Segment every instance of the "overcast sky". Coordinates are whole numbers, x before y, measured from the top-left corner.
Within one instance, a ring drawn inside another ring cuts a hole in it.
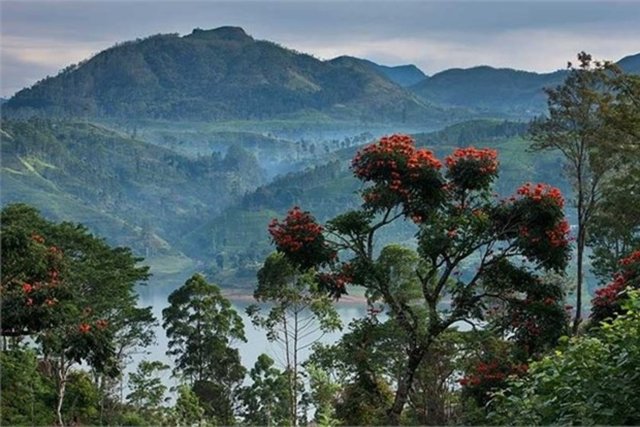
[[[241,26],[254,38],[271,40],[288,47],[326,59],[345,54],[366,58],[388,65],[414,63],[428,74],[454,67],[469,67],[482,64],[538,71],[551,71],[564,67],[581,49],[590,52],[597,58],[617,60],[626,55],[640,52],[640,1],[613,2],[575,1],[491,1],[312,1],[308,0],[278,1],[218,1],[182,2],[153,0],[127,1],[59,1],[1,0],[1,96],[6,97],[48,75],[53,75],[69,64],[76,63],[118,42],[159,33],[190,33],[193,28],[207,29],[225,25]]]

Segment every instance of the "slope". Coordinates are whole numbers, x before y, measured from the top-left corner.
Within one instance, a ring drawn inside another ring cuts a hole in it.
[[[112,243],[130,246],[140,255],[148,256],[178,254],[173,243],[203,217],[214,215],[262,182],[261,172],[254,157],[240,148],[230,149],[225,157],[215,154],[194,159],[182,156],[170,150],[132,139],[93,124],[35,119],[28,121],[2,121],[2,203],[24,202],[41,209],[48,217],[85,223],[92,231],[109,238]]]
[[[286,49],[272,42],[255,40],[238,27],[223,27],[211,30],[195,30],[190,34],[182,37],[176,34],[158,35],[144,39],[122,43],[110,48],[79,64],[68,67],[57,76],[45,79],[15,94],[3,107],[3,112],[15,117],[36,115],[129,119],[154,119],[214,121],[240,119],[257,120],[315,111],[337,118],[361,121],[410,121],[443,120],[449,117],[443,110],[428,105],[369,67],[359,67],[334,61],[321,61],[311,56]]]

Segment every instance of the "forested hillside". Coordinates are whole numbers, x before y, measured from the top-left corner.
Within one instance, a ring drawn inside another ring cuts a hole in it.
[[[238,146],[230,149],[224,156],[215,152],[206,156],[186,157],[168,149],[129,138],[113,131],[88,123],[34,119],[29,121],[2,121],[2,149],[3,203],[27,202],[40,208],[48,217],[81,221],[93,230],[109,237],[110,242],[132,246],[139,254],[148,255],[176,253],[173,242],[191,229],[194,221],[218,213],[262,182],[264,173],[251,153]]]
[[[450,114],[419,99],[369,66],[338,61],[321,61],[311,56],[290,50],[271,42],[255,40],[240,28],[222,27],[214,30],[195,30],[187,36],[159,35],[114,46],[81,63],[67,68],[57,76],[44,79],[30,88],[20,91],[3,106],[6,115],[23,116],[31,114],[125,119],[160,119],[205,121],[239,119],[258,120],[319,111],[336,118],[368,122],[415,122],[452,120]]]

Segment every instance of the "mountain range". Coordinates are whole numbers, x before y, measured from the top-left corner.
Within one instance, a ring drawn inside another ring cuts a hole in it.
[[[164,34],[118,44],[78,64],[67,67],[55,77],[49,77],[18,92],[2,106],[3,114],[15,117],[36,115],[124,120],[133,117],[139,119],[193,121],[260,120],[275,118],[288,119],[311,114],[367,123],[450,123],[476,115],[529,118],[545,111],[544,87],[558,85],[565,77],[564,71],[543,74],[484,66],[446,70],[429,77],[413,65],[385,66],[363,59],[345,56],[326,61],[288,49],[270,41],[256,40],[239,27],[222,27],[211,30],[196,29],[189,35]],[[640,73],[640,55],[633,55],[618,61],[627,72]]]

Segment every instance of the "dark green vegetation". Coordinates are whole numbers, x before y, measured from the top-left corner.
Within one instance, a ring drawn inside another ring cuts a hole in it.
[[[114,46],[80,64],[69,67],[55,77],[46,79],[18,93],[2,107],[6,114],[22,116],[34,113],[66,117],[73,116],[127,120],[131,118],[209,121],[213,120],[285,118],[289,115],[310,112],[321,112],[335,118],[367,122],[421,122],[447,119],[445,111],[429,105],[367,65],[358,62],[324,61],[286,49],[272,42],[254,40],[239,27],[224,27],[213,30],[195,30],[184,38],[175,34],[159,35]]]

